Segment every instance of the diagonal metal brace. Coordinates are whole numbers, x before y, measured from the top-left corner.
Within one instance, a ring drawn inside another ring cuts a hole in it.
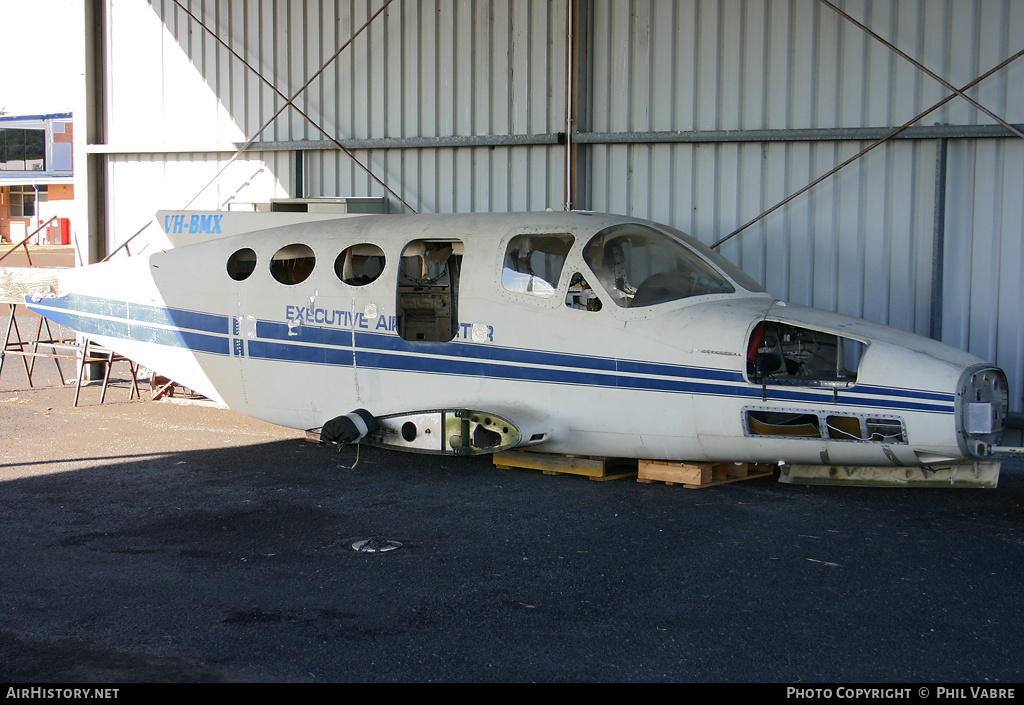
[[[968,89],[976,85],[1020,57],[1024,55],[1023,49],[1001,62],[991,69],[917,115],[874,142],[856,154],[773,206],[734,230],[729,234],[709,246],[716,248],[775,211],[793,200],[882,144],[888,141],[895,136],[943,105],[949,102]]]

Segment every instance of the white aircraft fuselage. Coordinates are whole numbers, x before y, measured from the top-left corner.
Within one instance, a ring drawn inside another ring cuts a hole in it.
[[[307,222],[214,239],[139,257],[64,271],[57,293],[28,297],[27,306],[192,389],[267,423],[313,430],[356,409],[366,409],[386,427],[375,438],[393,447],[440,452],[483,452],[526,445],[550,453],[667,460],[787,463],[832,466],[924,466],[985,460],[1000,437],[1008,405],[1004,373],[964,351],[890,327],[775,300],[742,272],[691,238],[661,225],[609,214],[548,213],[365,216]],[[466,409],[489,417],[481,436],[456,438],[431,413]]]

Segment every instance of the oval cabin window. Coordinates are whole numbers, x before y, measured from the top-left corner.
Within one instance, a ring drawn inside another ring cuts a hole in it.
[[[316,261],[314,251],[305,244],[293,244],[284,247],[276,252],[271,261],[270,266],[271,273],[275,280],[286,285],[294,285],[305,281],[313,271]]]
[[[337,258],[335,264],[335,272],[337,276],[343,283],[353,286],[364,286],[376,281],[383,271],[385,264],[385,255],[382,249],[375,244],[362,243],[346,248]]]
[[[230,256],[227,263],[227,271],[230,277],[237,281],[242,281],[248,278],[252,274],[255,269],[257,261],[257,256],[254,250],[250,248],[244,248],[237,251]]]

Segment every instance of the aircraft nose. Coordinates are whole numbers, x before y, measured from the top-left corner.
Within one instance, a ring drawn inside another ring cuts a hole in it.
[[[1008,408],[1008,390],[1006,376],[998,367],[983,367],[969,368],[961,378],[959,398],[960,402],[959,411],[960,423],[967,451],[977,457],[984,457],[990,454],[992,447],[998,444],[1003,434]]]

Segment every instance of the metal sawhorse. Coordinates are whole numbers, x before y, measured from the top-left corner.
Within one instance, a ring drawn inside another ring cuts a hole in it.
[[[113,363],[123,361],[128,363],[131,376],[130,400],[137,396],[141,399],[137,380],[138,366],[135,362],[116,353],[86,338],[82,344],[73,339],[59,339],[54,337],[47,319],[40,316],[35,339],[31,340],[23,340],[16,316],[18,304],[10,303],[10,319],[7,324],[4,345],[0,352],[0,374],[2,374],[3,363],[8,354],[22,357],[29,386],[33,386],[32,376],[36,358],[43,357],[53,358],[62,384],[65,382],[60,365],[61,358],[80,362],[76,385],[74,406],[78,406],[82,384],[84,380],[86,367],[91,364],[100,363],[105,365],[101,389],[100,404],[104,402]],[[49,348],[51,352],[40,352],[39,347]],[[41,338],[45,326],[47,338]],[[68,351],[61,355],[58,350]]]

